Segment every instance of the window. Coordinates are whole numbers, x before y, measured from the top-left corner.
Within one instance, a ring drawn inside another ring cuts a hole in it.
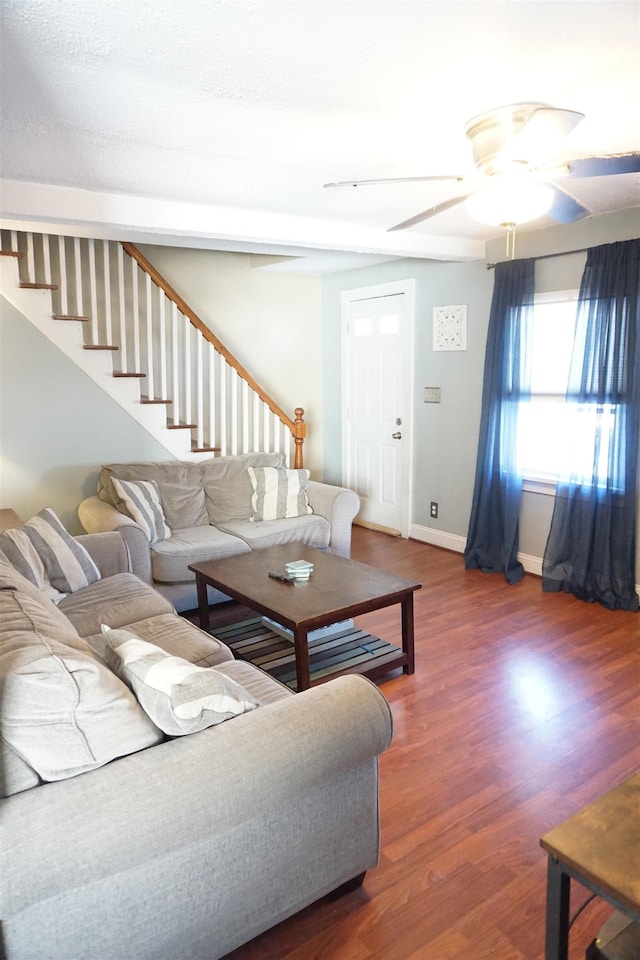
[[[566,395],[575,336],[575,322],[578,290],[537,296],[528,341],[531,351],[531,399],[520,403],[518,415],[518,439],[517,462],[524,479],[550,483],[569,480],[572,462],[574,479],[576,475],[575,463],[581,464],[577,476],[586,484],[591,484],[595,465],[597,478],[605,480],[610,470],[612,437],[616,413],[615,404],[579,403],[568,402]]]

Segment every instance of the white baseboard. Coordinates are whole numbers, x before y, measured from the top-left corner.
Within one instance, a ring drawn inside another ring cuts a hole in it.
[[[466,538],[422,525],[411,524],[409,534],[411,538],[456,552],[463,553],[466,545]],[[526,572],[542,578],[542,558],[518,552],[518,559],[522,564]],[[636,584],[636,592],[640,593],[640,585]]]
[[[424,542],[460,553],[463,553],[466,545],[466,538],[429,527],[416,524],[411,524],[409,534],[410,538]]]

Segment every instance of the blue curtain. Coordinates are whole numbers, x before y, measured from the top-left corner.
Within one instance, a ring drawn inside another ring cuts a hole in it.
[[[568,592],[585,601],[599,602],[611,609],[639,610],[639,599],[635,589],[635,571],[640,415],[640,345],[639,314],[640,284],[640,239],[590,248],[582,280],[576,322],[576,335],[567,401],[576,405],[577,424],[581,418],[589,424],[590,458],[586,460],[584,446],[574,442],[574,458],[569,476],[558,483],[554,511],[543,563],[543,590]]]
[[[474,493],[464,560],[465,568],[478,568],[486,572],[503,572],[508,582],[513,584],[521,581],[525,570],[517,559],[519,518],[522,478],[518,471],[516,456],[519,402],[530,397],[530,336],[534,297],[534,259],[501,262],[496,267],[485,358],[484,383]]]

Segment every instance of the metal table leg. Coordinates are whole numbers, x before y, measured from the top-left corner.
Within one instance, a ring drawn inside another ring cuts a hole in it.
[[[553,857],[549,855],[547,874],[546,934],[545,960],[567,960],[568,956],[570,883],[570,876],[564,872],[559,861]]]

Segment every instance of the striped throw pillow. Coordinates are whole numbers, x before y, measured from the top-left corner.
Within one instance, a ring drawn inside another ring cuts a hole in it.
[[[256,522],[297,517],[313,513],[308,501],[307,489],[309,477],[309,470],[266,467],[249,467],[248,470],[253,490],[251,505],[252,511],[251,520]]]
[[[255,709],[259,704],[252,694],[235,681],[212,668],[201,667],[182,658],[171,655],[161,648],[140,638],[130,631],[101,625],[107,640],[105,657],[112,670],[131,687],[141,707],[154,724],[170,736],[181,736],[199,731]]]
[[[150,543],[169,538],[172,532],[166,522],[165,518],[158,484],[154,481],[127,481],[113,478],[112,482],[118,496],[124,503],[129,514],[144,530]]]
[[[58,603],[66,594],[73,593],[102,578],[100,572],[86,549],[71,536],[55,513],[51,508],[45,508],[35,517],[29,520],[23,527],[6,530],[0,534],[0,548],[14,568],[49,596]]]

